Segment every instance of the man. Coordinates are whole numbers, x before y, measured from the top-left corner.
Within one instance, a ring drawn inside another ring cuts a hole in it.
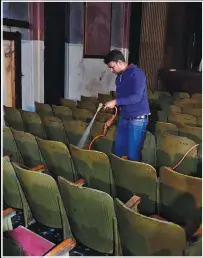
[[[150,114],[149,105],[147,97],[146,77],[143,71],[135,65],[128,65],[125,60],[124,55],[118,50],[113,50],[105,57],[104,62],[110,69],[113,73],[117,75],[116,82],[116,89],[117,99],[106,102],[104,108],[106,109],[110,108],[111,109],[117,105],[119,109],[119,120],[116,133],[115,148],[115,154],[120,157],[126,156],[130,160],[136,161],[140,161],[140,153],[145,136],[148,123],[148,115]]]

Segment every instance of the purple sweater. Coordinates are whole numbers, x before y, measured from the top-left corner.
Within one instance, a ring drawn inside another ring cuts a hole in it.
[[[119,113],[121,117],[125,117],[127,118],[150,114],[149,105],[149,103],[147,97],[147,93],[146,78],[144,72],[134,64],[128,66],[126,70],[121,74],[117,76],[116,81],[117,104],[119,107]]]

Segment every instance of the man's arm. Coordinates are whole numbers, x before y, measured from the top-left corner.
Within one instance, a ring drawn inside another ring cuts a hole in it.
[[[145,73],[134,73],[128,80],[126,83],[129,85],[126,87],[130,87],[130,91],[131,93],[126,97],[117,98],[116,101],[117,105],[129,105],[137,103],[139,103],[143,95],[146,85],[146,78],[144,74]]]

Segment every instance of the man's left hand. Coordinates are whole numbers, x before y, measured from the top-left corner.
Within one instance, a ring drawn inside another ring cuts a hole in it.
[[[113,100],[106,102],[104,106],[104,109],[106,109],[110,108],[111,109],[115,107],[117,103],[116,100]]]

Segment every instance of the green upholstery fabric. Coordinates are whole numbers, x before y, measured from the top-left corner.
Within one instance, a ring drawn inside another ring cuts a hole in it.
[[[185,234],[183,229],[177,225],[172,223],[165,222],[150,218],[135,212],[126,207],[120,200],[116,199],[115,202],[116,215],[118,220],[119,232],[120,235],[123,254],[125,256],[182,256],[185,248],[186,248],[186,239]]]
[[[46,165],[49,171],[56,180],[58,176],[61,176],[73,182],[77,179],[75,172],[74,166],[72,160],[68,147],[64,144],[60,142],[48,140],[44,140],[37,138],[36,139],[42,154],[46,163]]]
[[[168,220],[178,224],[182,226],[187,226],[186,232],[188,237],[194,234],[199,227],[202,222],[202,179],[189,176],[178,173],[169,168],[165,167],[161,167],[160,172],[160,215]]]
[[[23,111],[22,109],[21,114],[25,127],[25,131],[43,139],[46,139],[46,135],[45,133],[43,124],[41,119],[39,115],[35,112]]]
[[[114,187],[112,175],[111,166],[109,160],[109,159],[106,155],[106,154],[96,151],[90,150],[85,150],[72,145],[69,146],[69,147],[78,175],[79,178],[83,178],[85,181],[85,183],[88,187],[100,190],[105,192],[111,195],[112,197],[114,194]]]
[[[4,115],[5,113],[6,120],[10,128],[11,127],[15,129],[15,130],[19,130],[24,131],[24,126],[20,111],[16,108],[12,107],[9,107],[3,106],[4,110]]]
[[[168,134],[160,134],[157,138],[157,167],[166,166],[173,167],[176,165],[189,149],[195,145],[195,142],[187,138]],[[176,169],[176,171],[190,175],[196,175],[198,159],[197,154],[197,148],[193,148],[195,149],[191,150],[182,162]]]
[[[154,214],[156,210],[157,194],[156,195],[157,189],[157,180],[156,171],[151,165],[143,163],[126,160],[118,157],[112,154],[110,158],[116,189],[116,196],[125,203],[134,195],[141,196],[141,202],[138,208],[141,213],[149,215]]]
[[[64,204],[69,220],[72,231],[74,237],[83,244],[92,249],[104,253],[118,255],[117,248],[118,250],[118,238],[117,225],[115,215],[113,199],[106,193],[94,189],[82,187],[74,184],[68,181],[63,178],[59,177],[58,181],[59,181],[60,190],[63,200]]]
[[[16,142],[18,148],[22,156],[24,163],[24,165],[28,167],[28,168],[32,168],[39,165],[45,165],[45,163],[42,156],[39,148],[35,138],[32,134],[26,133],[27,132],[18,131],[11,129],[13,135]]]
[[[71,233],[69,224],[68,219],[66,215],[61,197],[58,188],[56,181],[49,175],[24,169],[20,167],[16,164],[14,164],[14,168],[18,176],[21,185],[31,209],[33,216],[37,222],[38,222],[49,227],[58,228],[62,228],[64,235],[63,234],[64,239],[71,236]]]

